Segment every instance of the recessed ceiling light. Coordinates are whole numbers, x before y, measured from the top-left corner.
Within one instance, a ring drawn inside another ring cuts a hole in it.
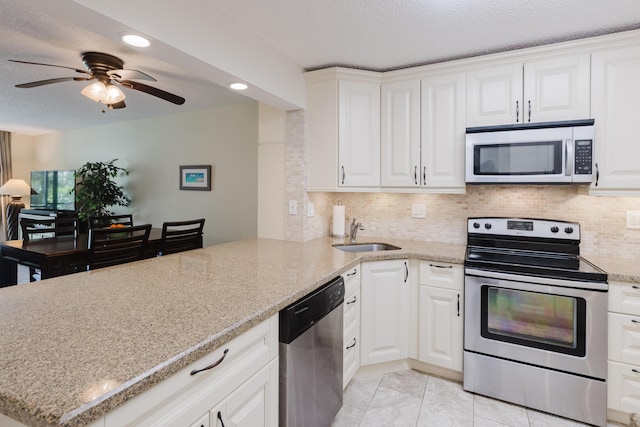
[[[122,36],[122,40],[126,43],[132,46],[137,47],[146,47],[150,46],[150,41],[147,39],[141,36],[133,34],[126,34]]]
[[[248,88],[248,85],[244,83],[240,82],[234,82],[229,84],[229,87],[234,90],[240,90],[238,91],[245,90]]]

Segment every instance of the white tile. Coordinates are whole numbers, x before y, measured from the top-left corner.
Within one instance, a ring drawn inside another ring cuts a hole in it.
[[[529,423],[526,409],[523,407],[478,395],[474,395],[474,416],[483,418],[497,422],[512,427],[529,427]]]
[[[352,380],[347,387],[344,394],[343,404],[355,408],[366,411],[377,388],[381,380],[382,376],[373,376],[371,377],[357,378]]]
[[[417,425],[420,427],[443,426],[467,426],[471,427],[473,424],[473,395],[464,391],[461,384],[451,381],[444,380],[436,377],[429,377]]]
[[[418,417],[422,400],[419,396],[394,390],[380,386],[376,392],[362,421],[362,426],[373,427],[387,427],[396,426],[401,427],[414,426]]]
[[[330,427],[355,427],[359,426],[364,416],[365,411],[345,405],[343,406],[336,416],[336,417]]]
[[[422,398],[424,394],[429,375],[412,370],[406,370],[402,371],[387,373],[383,375],[380,387],[384,387],[398,391],[418,396]]]

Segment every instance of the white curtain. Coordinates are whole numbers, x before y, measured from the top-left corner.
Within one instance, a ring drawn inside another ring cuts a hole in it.
[[[0,131],[0,186],[10,179],[12,175],[11,154],[11,133],[7,131]],[[0,205],[1,209],[2,220],[0,222],[1,226],[0,231],[1,240],[6,240],[6,208],[8,196],[0,196],[1,201]]]

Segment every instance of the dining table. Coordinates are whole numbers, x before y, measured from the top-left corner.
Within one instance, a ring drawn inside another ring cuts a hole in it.
[[[62,236],[30,240],[12,240],[0,242],[0,287],[16,285],[18,281],[18,264],[39,269],[41,280],[87,270],[89,262],[89,249],[88,234],[79,234],[75,236]],[[143,250],[143,258],[151,258],[157,256],[161,248],[162,228],[151,228],[149,239]]]

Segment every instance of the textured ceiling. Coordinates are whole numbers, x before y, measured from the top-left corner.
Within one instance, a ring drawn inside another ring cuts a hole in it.
[[[381,71],[607,33],[640,28],[640,0],[297,0],[208,0],[247,33],[253,33],[295,63],[308,70],[338,65]],[[20,0],[0,0],[0,128],[20,133],[34,133],[77,128],[164,115],[248,101],[248,98],[216,85],[174,63],[170,64],[154,57],[152,52],[131,48],[69,22],[74,22],[32,7],[32,2]],[[107,52],[123,58],[126,68],[139,69],[159,80],[149,84],[187,98],[187,102],[181,107],[143,93],[125,89],[127,108],[103,113],[101,106],[79,94],[84,82],[66,82],[29,89],[14,88],[16,84],[43,79],[73,75],[72,71],[48,67],[11,63],[8,58],[83,68],[80,52],[89,50]],[[189,6],[198,2],[182,0],[190,13],[198,14],[198,8]]]

